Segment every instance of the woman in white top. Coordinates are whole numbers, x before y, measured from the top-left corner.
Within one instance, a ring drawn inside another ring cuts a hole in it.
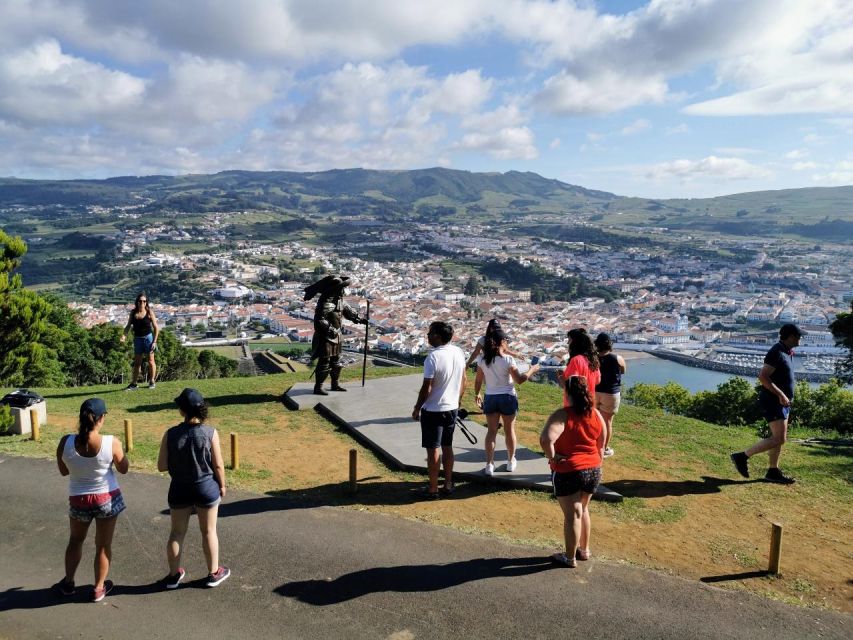
[[[118,438],[100,433],[107,410],[104,401],[98,398],[91,398],[82,403],[80,410],[78,433],[63,436],[56,450],[57,464],[61,475],[69,477],[69,499],[70,535],[65,554],[65,577],[54,587],[61,595],[70,596],[75,593],[74,577],[82,555],[82,548],[92,519],[96,521],[94,573],[95,577],[93,601],[98,602],[112,589],[113,583],[106,579],[111,559],[111,544],[118,514],[126,508],[114,472],[127,473],[129,464]]]
[[[513,472],[516,467],[515,453],[517,440],[514,427],[518,408],[518,402],[514,384],[522,384],[535,374],[539,368],[538,364],[531,367],[524,373],[520,372],[513,357],[506,353],[507,338],[499,329],[484,339],[483,354],[478,360],[478,368],[475,381],[476,404],[481,407],[486,415],[488,432],[485,441],[485,447],[487,462],[484,472],[489,476],[493,475],[495,470],[494,462],[497,432],[502,420],[504,427],[508,462],[506,468],[507,472]],[[485,399],[481,396],[480,391],[484,381],[486,385]]]

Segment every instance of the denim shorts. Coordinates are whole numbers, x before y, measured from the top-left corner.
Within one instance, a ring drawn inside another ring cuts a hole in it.
[[[154,340],[153,334],[147,334],[149,335],[134,338],[134,355],[147,355],[151,353]]]
[[[512,394],[498,394],[490,395],[486,394],[483,403],[483,411],[485,415],[498,413],[502,415],[516,415],[518,412],[518,397]]]
[[[110,492],[69,496],[69,516],[76,520],[88,523],[95,519],[107,519],[115,517],[126,508],[120,489]]]
[[[193,506],[204,508],[210,508],[219,503],[221,499],[219,486],[214,478],[206,478],[196,483],[172,481],[169,488],[168,501],[170,508],[179,509]]]
[[[457,410],[440,412],[436,412],[421,410],[420,414],[420,418],[422,437],[422,447],[429,449],[452,446],[457,414]]]

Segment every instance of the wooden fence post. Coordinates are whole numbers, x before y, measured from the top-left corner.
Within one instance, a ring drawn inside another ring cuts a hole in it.
[[[782,525],[777,523],[772,523],[771,540],[768,572],[772,575],[778,575],[781,561],[782,541]]]
[[[355,494],[357,490],[357,450],[352,448],[349,452],[349,489],[350,493]]]
[[[36,441],[40,441],[40,422],[38,413],[38,409],[31,409],[29,413],[30,413],[31,426],[31,440]]]
[[[124,419],[125,439],[125,443],[126,451],[129,452],[133,449],[133,434],[132,419]]]
[[[239,470],[239,452],[238,433],[230,433],[231,447],[231,470]]]

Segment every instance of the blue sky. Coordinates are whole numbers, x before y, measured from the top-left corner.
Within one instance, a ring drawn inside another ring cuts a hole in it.
[[[226,169],[310,171],[349,167],[404,169],[439,166],[476,171],[530,171],[585,187],[647,197],[702,197],[755,190],[853,184],[853,4],[847,0],[660,0],[651,2],[554,0],[193,0],[119,3],[108,0],[5,0],[0,6],[0,175],[36,178],[69,178],[213,172]]]

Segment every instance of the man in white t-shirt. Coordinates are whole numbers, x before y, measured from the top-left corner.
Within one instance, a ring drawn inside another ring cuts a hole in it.
[[[420,420],[422,436],[422,445],[427,451],[429,486],[424,489],[424,497],[433,499],[439,497],[438,480],[440,463],[443,459],[445,484],[440,492],[447,495],[453,492],[452,472],[454,460],[452,443],[458,408],[466,387],[465,356],[461,349],[451,344],[454,329],[445,322],[435,321],[430,326],[426,337],[433,349],[426,358],[424,366],[424,379],[412,415],[413,420]]]

